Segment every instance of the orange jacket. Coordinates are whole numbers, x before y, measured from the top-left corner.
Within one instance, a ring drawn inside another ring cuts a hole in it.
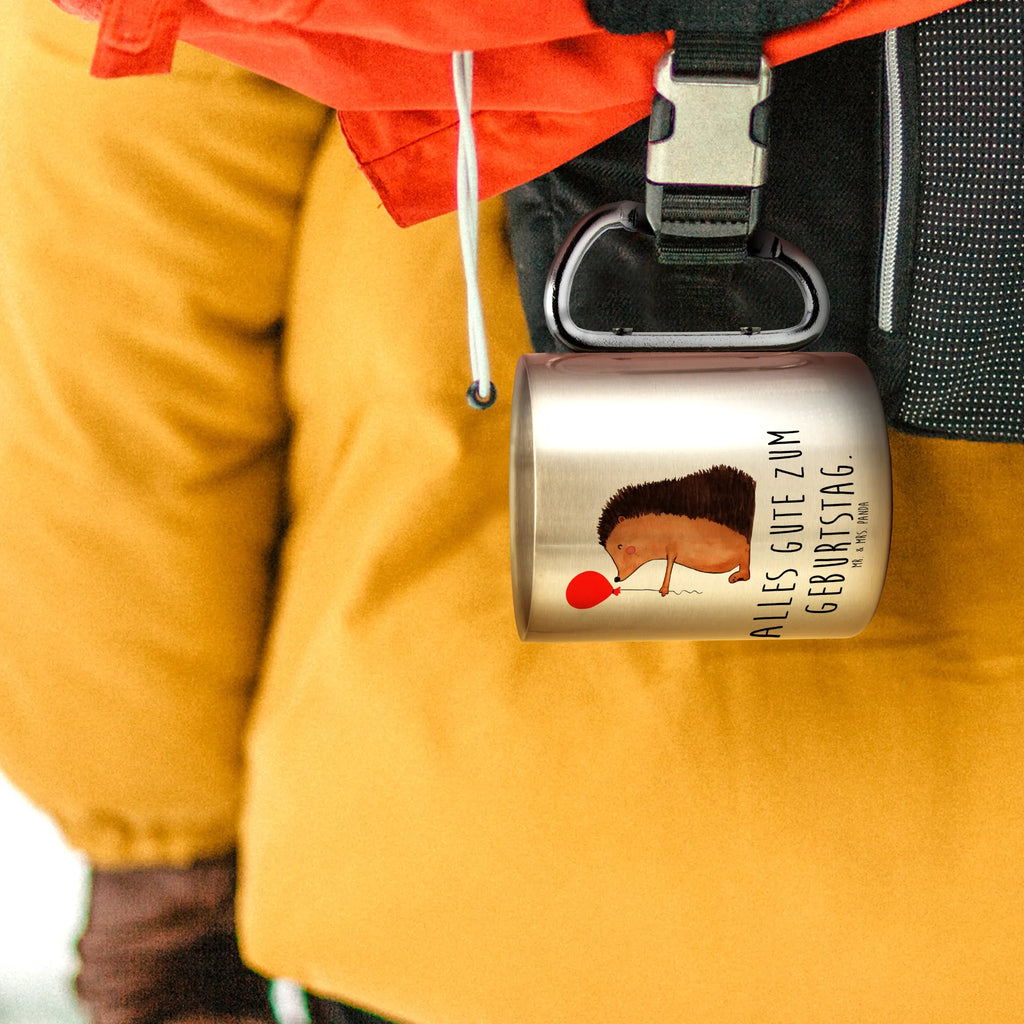
[[[178,37],[334,107],[349,144],[395,221],[405,226],[453,209],[457,125],[449,55],[452,50],[475,50],[474,125],[480,157],[481,195],[494,195],[538,176],[648,115],[651,103],[653,65],[669,44],[667,35],[615,36],[596,27],[582,0],[523,0],[497,5],[455,0],[440,5],[431,0],[233,0],[55,0],[64,9],[101,22],[92,71],[98,78],[167,71]],[[914,21],[965,2],[961,0],[840,0],[824,18],[771,36],[765,47],[775,65],[848,40]]]

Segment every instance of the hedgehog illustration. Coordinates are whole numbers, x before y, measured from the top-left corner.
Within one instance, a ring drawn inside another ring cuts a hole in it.
[[[660,595],[668,595],[673,566],[677,563],[700,572],[721,573],[732,570],[730,584],[750,579],[750,546],[755,506],[755,482],[749,474],[729,466],[717,465],[682,477],[624,486],[608,500],[598,522],[598,539],[617,566],[616,583],[626,579],[648,561],[665,558],[667,565]]]

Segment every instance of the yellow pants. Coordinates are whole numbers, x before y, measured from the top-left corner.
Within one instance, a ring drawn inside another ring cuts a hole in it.
[[[453,218],[396,230],[352,164],[325,108],[182,47],[171,78],[94,83],[85,73],[94,30],[26,0],[0,46],[0,531],[0,765],[97,864],[182,863],[241,844],[243,948],[260,969],[419,1024],[591,1023],[988,1024],[1024,1014],[1024,791],[1024,593],[1018,548],[1024,448],[893,437],[896,534],[881,611],[863,636],[847,642],[522,645],[514,635],[508,577],[506,491],[508,412],[514,361],[527,344],[497,204],[484,208],[482,270],[499,405],[485,414],[468,409],[462,280]]]

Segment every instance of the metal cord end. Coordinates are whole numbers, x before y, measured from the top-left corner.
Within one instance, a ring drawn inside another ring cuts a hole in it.
[[[493,406],[497,398],[497,391],[492,381],[489,385],[489,392],[486,399],[481,397],[479,381],[474,381],[467,391],[467,401],[470,406],[479,410],[485,410]]]

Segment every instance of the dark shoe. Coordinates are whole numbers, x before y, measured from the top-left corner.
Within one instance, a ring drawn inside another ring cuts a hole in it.
[[[310,1020],[310,1024],[392,1024],[385,1019],[363,1010],[335,1001],[309,994],[307,998]]]
[[[166,1024],[265,1024],[264,1018],[244,1017],[239,1017],[235,1015],[212,1015],[204,1013],[200,1014],[188,1014],[166,1022]]]
[[[78,946],[81,963],[75,987],[89,1024],[165,1024],[176,1018],[202,1020],[204,1014],[216,1020],[274,1022],[266,980],[241,962],[235,932],[234,911],[236,865],[234,853],[181,868],[150,868],[92,871],[88,920]]]

